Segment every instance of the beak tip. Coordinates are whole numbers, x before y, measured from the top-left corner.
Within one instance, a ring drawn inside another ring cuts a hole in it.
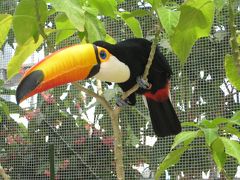
[[[18,105],[32,93],[38,86],[42,81],[44,77],[43,72],[39,70],[38,70],[31,72],[31,73],[22,79],[17,88],[16,93],[16,100]]]

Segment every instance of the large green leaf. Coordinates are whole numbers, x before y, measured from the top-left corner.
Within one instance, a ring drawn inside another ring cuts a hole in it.
[[[98,11],[102,14],[106,16],[109,16],[113,18],[115,17],[115,13],[117,10],[117,2],[114,0],[89,0],[90,5],[91,5],[97,9],[98,9]]]
[[[6,116],[9,116],[10,114],[9,109],[6,103],[2,101],[0,101],[0,109],[2,109]]]
[[[224,137],[221,137],[221,139],[224,145],[226,154],[227,154],[237,159],[237,160],[240,165],[240,156],[239,149],[240,151],[240,146],[239,142],[232,140],[229,139]]]
[[[239,125],[240,127],[240,111],[238,111],[230,118],[229,122],[235,124]]]
[[[214,141],[219,137],[218,132],[218,128],[202,128],[203,133],[204,132],[206,144],[209,146],[211,146],[212,142]]]
[[[86,19],[85,26],[87,32],[87,36],[88,42],[92,43],[93,42],[99,40],[104,40],[106,36],[106,32],[105,28],[100,20],[95,16],[94,15],[87,12],[85,14]]]
[[[217,10],[218,11],[220,12],[227,3],[229,1],[225,0],[214,0],[214,3]]]
[[[21,0],[16,9],[15,13],[13,17],[13,29],[15,34],[16,40],[19,45],[23,45],[30,37],[34,37],[35,41],[37,41],[39,34],[39,23],[45,24],[44,23],[47,18],[48,13],[47,11],[47,7],[46,3],[42,0],[35,1],[33,0]],[[38,6],[39,18],[37,16],[37,10],[36,6]],[[39,5],[36,5],[36,1],[37,3]]]
[[[228,125],[222,128],[223,129],[225,133],[230,133],[228,134],[236,135],[239,139],[240,137],[240,132],[237,128],[233,127],[233,125],[232,124],[228,124]]]
[[[177,137],[174,138],[174,142],[171,148],[172,149],[176,147],[178,145],[184,142],[189,142],[188,144],[194,140],[198,135],[198,132],[200,131],[184,131],[182,132],[175,136]]]
[[[14,54],[14,55],[8,64],[7,73],[8,79],[10,79],[16,74],[17,74],[22,64],[43,42],[43,40],[42,36],[39,36],[39,38],[37,42],[35,43],[34,39],[31,37],[22,45],[18,45]]]
[[[141,26],[138,20],[134,17],[130,17],[128,16],[132,13],[128,12],[123,12],[119,14],[121,15],[119,16],[121,16],[123,20],[131,30],[133,32],[134,36],[139,38],[143,37]]]
[[[159,17],[161,23],[164,29],[169,36],[171,36],[174,32],[174,30],[177,25],[179,20],[180,12],[175,10],[172,10],[163,6],[161,6],[161,7],[157,9],[157,13]]]
[[[84,31],[85,19],[85,14],[84,16],[85,11],[82,7],[82,3],[77,0],[52,0],[50,1],[52,5],[57,11],[64,12],[67,16],[75,28],[76,27],[79,31],[83,32]]]
[[[227,54],[225,57],[225,67],[226,75],[232,85],[238,90],[240,90],[240,74],[239,76],[240,69],[236,64],[234,61],[233,57],[231,55]]]
[[[186,62],[186,60],[190,53],[191,49],[194,44],[199,38],[208,36],[212,25],[214,14],[214,5],[213,0],[187,0],[182,6],[181,4],[180,13],[181,11],[179,22],[173,34],[170,38],[170,42],[173,50],[180,60],[182,64]]]
[[[152,5],[153,9],[155,9],[156,10],[160,5],[162,1],[165,1],[163,0],[146,0],[146,2],[150,3]]]
[[[76,30],[72,24],[64,13],[60,13],[62,14],[58,14],[55,18],[55,21],[57,29],[56,38],[56,44],[60,43],[60,42],[74,34],[74,33]]]
[[[0,14],[0,48],[2,47],[3,43],[4,43],[10,28],[12,23],[12,16],[8,14]]]
[[[223,169],[226,159],[226,155],[224,151],[224,145],[220,138],[218,138],[212,143],[211,148],[212,154],[214,161],[216,164],[219,172],[221,172],[222,168]]]
[[[160,177],[165,170],[179,162],[180,158],[182,155],[189,147],[187,146],[188,147],[183,147],[170,152],[166,157],[161,163],[156,173],[155,178],[156,180],[159,179],[160,179]]]

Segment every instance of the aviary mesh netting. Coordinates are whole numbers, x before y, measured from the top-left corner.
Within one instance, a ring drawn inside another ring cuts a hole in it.
[[[13,54],[15,45],[11,30],[7,41],[0,53],[0,77],[5,81],[6,95],[1,95],[11,106],[11,118],[6,118],[1,111],[0,136],[0,164],[12,179],[49,179],[49,144],[54,144],[55,150],[55,157],[56,179],[116,179],[113,151],[113,136],[110,119],[106,111],[95,99],[75,89],[73,85],[69,84],[56,88],[33,97],[22,103],[20,109],[15,103],[15,96],[11,94],[18,84],[22,71],[11,80],[6,81],[6,66]],[[234,111],[239,109],[240,95],[230,84],[225,77],[224,64],[224,55],[230,51],[227,21],[228,12],[224,9],[221,16],[216,15],[214,26],[211,32],[211,37],[203,38],[196,43],[186,64],[182,67],[174,54],[169,51],[167,38],[163,34],[159,44],[170,63],[174,73],[171,83],[171,98],[180,120],[184,122],[200,121],[202,119],[212,119],[219,116],[230,117]],[[158,138],[154,137],[152,130],[148,112],[141,97],[139,95],[136,107],[125,107],[121,113],[120,117],[123,136],[124,160],[124,166],[126,173],[126,179],[151,179],[160,163],[169,151],[174,137]],[[217,179],[219,175],[210,157],[208,149],[202,147],[205,139],[199,139],[194,145],[200,148],[187,151],[181,159],[180,163],[168,169],[162,179],[176,179],[176,177],[186,179],[202,179],[204,173],[210,172],[209,179]],[[112,19],[103,19],[108,33],[119,41],[133,36],[130,30],[121,21],[113,23]],[[155,29],[155,20],[148,17],[140,17],[140,21],[146,38],[151,39]],[[25,62],[22,69],[28,68],[48,54],[44,45]],[[130,11],[141,8],[148,9],[145,3],[139,0],[126,0],[119,8]],[[17,4],[17,0],[0,0],[0,14],[5,13],[13,14]],[[104,93],[107,98],[114,105],[116,95],[120,93],[118,88],[102,83]],[[226,171],[236,175],[238,165],[236,161],[229,158],[226,165]],[[75,35],[60,44],[57,48],[65,47],[79,42],[79,38]],[[96,80],[92,79],[81,83],[85,87],[97,91]],[[53,15],[49,20],[49,26],[53,26]],[[236,24],[240,24],[239,16]],[[54,34],[49,38],[54,39]]]

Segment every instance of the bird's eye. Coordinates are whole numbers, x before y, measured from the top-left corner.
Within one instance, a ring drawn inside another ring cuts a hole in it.
[[[103,50],[101,50],[100,53],[100,58],[104,60],[105,59],[107,58],[107,53]]]

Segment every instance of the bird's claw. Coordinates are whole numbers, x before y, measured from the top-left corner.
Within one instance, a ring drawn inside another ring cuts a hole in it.
[[[140,88],[147,89],[151,89],[152,85],[152,84],[143,79],[141,76],[138,76],[136,80],[136,81]]]
[[[128,98],[124,99],[123,99],[119,97],[118,97],[116,101],[116,105],[119,107],[123,107],[131,104]]]

